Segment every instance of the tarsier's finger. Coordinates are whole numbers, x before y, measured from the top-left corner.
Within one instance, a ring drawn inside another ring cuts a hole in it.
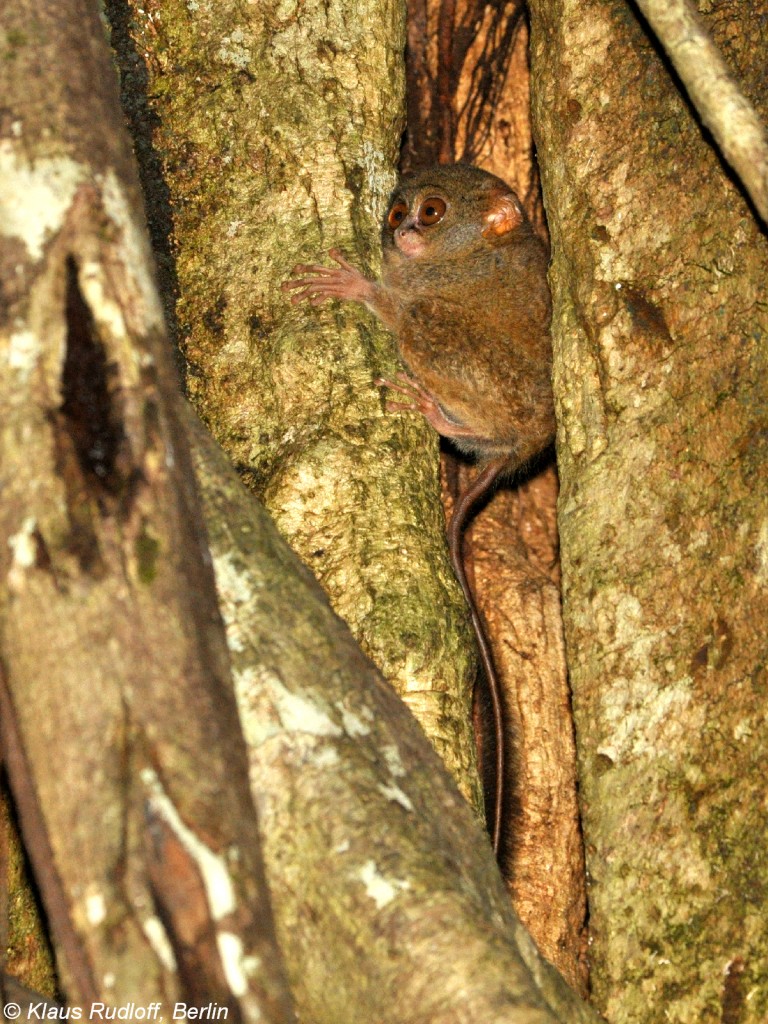
[[[396,377],[400,380],[412,390],[420,393],[424,393],[423,387],[412,377],[407,373],[403,371],[399,371]]]
[[[329,250],[329,256],[345,269],[356,274],[358,273],[357,269],[347,261],[343,254],[339,249],[334,248]]]
[[[404,380],[405,384],[399,384],[384,378],[377,378],[374,383],[380,386],[386,387],[390,389],[403,394],[413,399],[419,393],[419,389],[411,379],[406,374],[397,374]]]
[[[385,404],[385,408],[387,412],[403,411],[415,413],[420,411],[415,404],[409,403],[403,403],[390,401],[388,400]]]
[[[289,287],[285,287],[285,290],[293,289],[298,291],[295,295],[290,298],[294,304],[321,293],[324,298],[334,293],[329,283],[313,279],[300,279],[294,282],[291,282]]]
[[[325,276],[330,274],[334,274],[338,272],[335,268],[330,268],[323,265],[316,264],[308,265],[299,264],[294,266],[291,272],[293,276],[300,274],[309,274]]]

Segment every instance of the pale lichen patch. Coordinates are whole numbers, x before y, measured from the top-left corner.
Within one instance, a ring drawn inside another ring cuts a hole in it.
[[[408,796],[401,788],[394,784],[378,784],[377,789],[388,799],[396,802],[409,811],[414,811],[413,804]]]
[[[764,519],[760,526],[755,547],[756,565],[755,578],[757,583],[762,587],[768,587],[768,519]]]
[[[363,721],[362,717],[344,706],[341,702],[337,702],[337,706],[342,716],[342,722],[344,730],[350,738],[368,735],[371,731],[370,726]]]
[[[9,369],[16,372],[19,385],[26,384],[39,358],[41,351],[40,339],[34,332],[25,329],[11,333],[7,353],[7,360]]]
[[[109,169],[100,180],[101,196],[105,212],[121,233],[121,247],[124,266],[130,272],[143,301],[143,328],[164,329],[164,315],[151,269],[154,265],[144,225],[135,218],[132,204],[115,172]]]
[[[76,191],[86,176],[84,167],[68,157],[40,157],[31,162],[20,156],[16,147],[8,140],[0,141],[0,232],[7,237],[17,238],[24,244],[31,258],[36,261],[42,257],[45,242],[61,228]]]
[[[379,871],[374,861],[368,860],[359,871],[358,876],[365,886],[366,894],[375,902],[377,909],[381,909],[394,900],[399,892],[410,889],[410,883],[406,880],[385,878]]]
[[[12,560],[7,579],[9,591],[18,591],[24,584],[26,571],[35,564],[37,556],[37,543],[35,537],[37,526],[36,518],[30,516],[24,519],[18,532],[12,535],[7,542],[12,554]]]
[[[600,745],[597,752],[618,764],[637,757],[656,756],[663,750],[674,749],[686,731],[703,725],[703,714],[692,705],[692,680],[687,676],[664,688],[659,688],[658,683],[648,676],[636,676],[631,678],[617,677],[606,691],[601,704],[606,739]]]
[[[289,691],[277,677],[272,675],[266,679],[276,711],[284,729],[290,732],[306,733],[319,737],[340,737],[344,734],[342,728],[334,722],[325,710],[307,698]]]
[[[222,604],[231,614],[236,606],[247,602],[252,594],[252,578],[250,574],[242,569],[240,563],[234,559],[230,552],[225,551],[221,554],[216,556],[213,561],[217,590]]]
[[[182,820],[176,808],[164,791],[159,778],[152,769],[146,768],[141,773],[142,782],[149,791],[148,803],[151,810],[168,825],[177,837],[190,857],[196,863],[205,887],[209,907],[213,920],[218,921],[235,911],[236,905],[234,888],[224,858],[212,852]]]
[[[222,931],[217,936],[217,945],[221,961],[230,991],[239,998],[245,995],[248,990],[248,980],[245,968],[245,960],[242,940],[232,932]]]
[[[406,770],[403,764],[399,749],[395,744],[388,744],[383,746],[381,751],[391,775],[395,777],[401,777],[406,774]]]
[[[95,927],[101,924],[106,919],[106,902],[101,891],[95,890],[86,894],[85,901],[85,915],[89,925]]]
[[[248,40],[243,29],[238,27],[228,36],[223,36],[218,52],[218,57],[222,62],[243,70],[247,69],[252,61],[252,54],[250,49],[246,44]]]
[[[112,338],[119,341],[124,340],[127,335],[126,325],[121,308],[106,292],[104,287],[103,270],[99,264],[91,261],[87,261],[82,264],[79,277],[79,284],[83,295],[96,322],[109,332]]]

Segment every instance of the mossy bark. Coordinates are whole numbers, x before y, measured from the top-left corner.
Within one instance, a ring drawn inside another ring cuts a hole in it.
[[[768,245],[746,200],[733,184],[642,23],[618,0],[531,0],[535,126],[554,257],[552,268],[565,622],[579,753],[583,821],[590,877],[591,978],[596,1005],[612,1022],[759,1022],[768,1014],[767,870],[764,797],[768,750],[765,726],[768,594],[768,521],[766,507],[768,379],[766,281]],[[733,2],[705,8],[708,27],[751,99],[766,113],[767,6]]]
[[[58,993],[52,950],[16,821],[11,809],[10,798],[4,781],[0,779],[0,885],[6,892],[0,894],[0,913],[5,919],[0,921],[0,938],[3,942],[3,970],[13,977],[22,979],[29,988],[45,996],[53,997]]]
[[[406,699],[472,801],[480,805],[469,710],[475,663],[467,616],[446,556],[439,496],[436,436],[414,416],[386,414],[374,377],[394,370],[393,341],[362,308],[352,305],[294,309],[279,288],[295,263],[321,260],[332,244],[375,273],[378,259],[378,223],[392,183],[403,121],[404,10],[397,0],[258,3],[161,0],[130,4],[108,3],[123,75],[125,100],[142,153],[159,154],[165,178],[159,182],[149,156],[145,163],[150,216],[160,228],[167,227],[166,189],[173,204],[173,247],[158,239],[158,250],[173,253],[173,272],[180,295],[177,311],[189,396],[246,481],[263,500],[284,535],[317,576],[361,644]]]

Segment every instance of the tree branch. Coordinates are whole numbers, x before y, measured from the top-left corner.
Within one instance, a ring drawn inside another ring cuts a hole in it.
[[[712,133],[725,159],[735,171],[764,222],[768,225],[768,136],[758,114],[730,73],[718,49],[708,35],[689,0],[637,0],[637,4],[669,56],[702,120]]]

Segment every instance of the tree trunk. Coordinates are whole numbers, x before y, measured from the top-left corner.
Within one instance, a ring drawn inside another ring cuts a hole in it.
[[[173,252],[181,297],[178,313],[190,398],[249,486],[261,497],[283,533],[318,578],[359,641],[407,701],[474,805],[482,806],[469,714],[475,665],[466,611],[447,559],[439,497],[436,436],[419,418],[385,414],[375,377],[394,372],[393,340],[360,308],[293,308],[278,287],[296,262],[319,261],[333,244],[359,263],[377,267],[378,223],[392,185],[403,116],[402,76],[403,10],[395,0],[339,0],[302,3],[300,15],[286,11],[283,2],[199,4],[193,13],[175,0],[131,4],[129,19],[118,0],[108,3],[140,153],[154,146],[164,166],[164,184],[153,178],[153,160],[145,160],[146,184],[160,226],[166,186],[173,196]],[[137,88],[146,88],[148,106],[142,107]]]
[[[186,442],[177,420],[177,385],[153,279],[138,189],[98,10],[81,0],[17,1],[0,9],[5,54],[0,66],[3,117],[0,261],[2,268],[0,420],[0,748],[56,946],[61,977],[70,1005],[161,1002],[168,1017],[175,999],[199,1006],[213,999],[242,1020],[289,1021],[293,1017],[273,934],[243,744],[229,675],[228,658]]]
[[[248,742],[252,785],[258,800],[268,878],[273,895],[278,933],[290,974],[300,1018],[319,1024],[371,1020],[384,1024],[453,1024],[494,1020],[498,1024],[596,1024],[596,1018],[537,951],[515,915],[481,828],[409,711],[368,659],[362,656],[346,625],[332,612],[320,587],[282,540],[264,510],[243,490],[221,451],[193,418],[189,422],[222,608],[228,630],[240,712]]]
[[[765,284],[768,246],[744,195],[732,183],[646,30],[625,5],[614,0],[531,0],[535,127],[553,249],[560,510],[566,632],[576,722],[584,832],[590,878],[591,981],[596,1006],[610,1021],[759,1022],[768,1014],[766,915],[765,809],[768,570],[765,481],[768,472]],[[733,72],[766,116],[766,4],[731,3],[712,10],[706,21]]]

